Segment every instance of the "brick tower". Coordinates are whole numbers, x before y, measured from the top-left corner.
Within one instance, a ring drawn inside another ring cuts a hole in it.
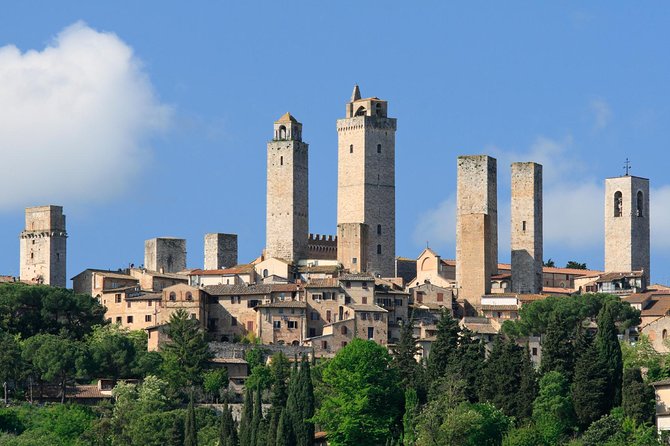
[[[359,264],[360,270],[391,277],[394,273],[395,251],[395,141],[396,119],[387,117],[387,102],[374,97],[361,99],[359,88],[355,86],[350,102],[346,106],[345,119],[337,119],[338,143],[338,205],[337,212],[338,234],[338,243],[348,247],[347,251],[363,253],[368,257],[365,265]],[[367,229],[352,231],[350,225],[343,229],[342,225],[353,223],[367,225]],[[367,240],[367,249],[354,247],[356,240]],[[339,258],[338,252],[338,260],[345,265],[351,263],[352,259]],[[340,237],[349,234],[354,236],[354,240],[341,240]],[[367,237],[360,236],[367,233]]]
[[[497,219],[497,159],[484,155],[474,156],[459,156],[457,163],[457,206],[456,251],[456,280],[459,288],[458,295],[459,300],[467,300],[476,310],[480,307],[481,295],[490,293],[490,277],[497,273],[498,250]]]
[[[50,205],[26,208],[25,213],[25,228],[20,235],[20,280],[32,283],[40,283],[60,287],[66,287],[66,242],[67,236],[65,220],[62,207]]]
[[[542,292],[543,232],[542,169],[542,165],[531,162],[519,162],[511,164],[511,253],[512,291],[519,293],[538,293]]]
[[[287,112],[274,125],[274,137],[267,145],[267,203],[266,226],[266,249],[265,254],[267,258],[280,258],[293,262],[306,257],[309,227],[308,229],[308,145],[302,141],[302,124]]]
[[[650,279],[650,224],[649,201],[649,179],[627,175],[620,177],[605,179],[605,272],[627,272],[643,270],[648,284]]]

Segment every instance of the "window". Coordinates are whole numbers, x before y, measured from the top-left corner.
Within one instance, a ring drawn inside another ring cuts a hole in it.
[[[284,313],[284,309],[283,308],[279,308],[278,311],[279,314],[283,314]]]
[[[643,217],[643,208],[644,204],[643,202],[644,200],[642,191],[638,191],[637,194],[637,206],[636,213],[637,217]]]
[[[115,303],[121,303],[121,294],[115,294]]]
[[[152,316],[150,315],[145,315],[145,322],[151,322]]]
[[[442,293],[437,293],[437,302],[443,302],[444,300],[444,294]]]
[[[127,323],[129,324],[133,323],[133,316],[127,316]]]
[[[314,328],[310,328],[309,331],[309,337],[315,337],[316,335],[316,329]]]
[[[331,310],[327,310],[326,313],[326,318],[327,322],[331,323],[331,317],[332,315]]]
[[[273,321],[273,327],[276,331],[277,330],[281,328],[281,321]]]
[[[345,283],[345,287],[347,288],[351,288],[351,283],[350,281],[346,281]]]
[[[259,305],[259,301],[257,300],[249,300],[247,303],[248,308],[254,308]]]
[[[283,156],[280,156],[280,165],[284,166],[283,165]]]
[[[382,254],[382,248],[381,244],[378,244],[377,247],[377,253],[378,255]]]
[[[353,153],[354,149],[354,146],[352,145],[350,145],[350,153]]]
[[[360,315],[361,320],[366,320],[368,319],[367,314],[368,313],[362,312]]]
[[[353,258],[352,259],[352,264],[355,264],[353,265],[357,264],[357,258],[355,257]]]
[[[328,348],[328,344],[327,341],[322,341],[322,349],[326,350]]]
[[[208,319],[208,330],[212,331],[216,331],[218,326],[218,319],[216,318],[212,318]]]
[[[132,302],[128,301],[127,304],[127,308],[131,308],[131,306]]]
[[[153,305],[153,302],[150,300],[147,301],[147,306],[150,307]]]
[[[525,233],[526,229],[526,221],[522,221],[522,231],[524,231]]]
[[[197,318],[197,317],[196,313],[191,313],[190,316],[192,320],[196,320]]]
[[[367,296],[363,296],[362,299],[362,304],[367,304]]]
[[[346,326],[342,326],[340,331],[341,331],[342,336],[343,335],[347,335],[348,333],[347,327]]]
[[[320,320],[319,319],[319,314],[320,313],[312,311],[314,312],[311,312],[311,320],[316,321]]]
[[[402,299],[395,299],[395,306],[401,307],[403,304],[403,303]]]
[[[312,297],[313,300],[320,300],[325,297],[321,294],[313,294]]]
[[[347,343],[346,341],[342,341],[341,344],[341,345],[343,348],[346,347]]]
[[[117,316],[116,318],[116,322],[117,324],[121,324],[122,322],[122,318],[121,316]]]
[[[381,144],[377,144],[377,153],[380,154],[381,152]]]
[[[614,217],[618,217],[622,216],[623,205],[622,194],[620,191],[616,191],[614,195]]]
[[[264,269],[262,275],[263,273],[263,277],[266,278],[268,277],[269,273],[268,269]]]
[[[172,301],[176,301],[176,293],[174,292],[170,292],[169,296],[169,300]]]
[[[664,341],[667,337],[667,329],[664,329],[662,332],[662,338]]]
[[[538,352],[537,347],[533,347],[532,350],[532,354],[533,356],[537,356]]]
[[[289,329],[297,329],[298,327],[298,322],[296,321],[289,321],[291,320],[287,321],[287,325]]]
[[[382,227],[379,223],[377,226],[377,234],[380,235],[382,234]]]
[[[365,282],[362,282],[362,288],[367,290],[368,289],[368,285],[367,282],[363,281]]]
[[[368,339],[373,339],[374,337],[374,327],[368,327],[367,331],[368,337]]]
[[[237,318],[235,317],[231,317],[231,326],[237,326]]]
[[[379,321],[381,318],[381,314],[379,313],[374,313],[374,319],[375,321]]]
[[[282,125],[282,126],[279,127],[279,132],[278,136],[280,140],[282,140],[286,139],[286,127]]]
[[[185,296],[187,301],[192,301],[193,299],[192,294],[191,292],[187,292]]]

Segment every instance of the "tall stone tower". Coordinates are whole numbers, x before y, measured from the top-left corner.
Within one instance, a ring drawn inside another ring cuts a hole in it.
[[[20,280],[25,282],[38,283],[60,287],[66,287],[66,241],[67,237],[65,217],[62,206],[44,206],[25,208],[25,228],[20,235]]]
[[[238,251],[238,240],[236,234],[212,233],[207,233],[204,239],[204,270],[214,270],[228,268],[237,265]]]
[[[295,261],[306,257],[309,226],[308,221],[308,145],[302,141],[302,124],[287,112],[274,125],[274,137],[267,145],[267,198],[266,231],[266,249],[265,254],[267,258],[281,258],[288,261]]]
[[[542,165],[531,162],[519,162],[511,164],[511,250],[512,290],[518,293],[541,293],[543,284],[543,210],[542,187]]]
[[[337,211],[338,233],[338,244],[349,246],[349,252],[357,251],[368,255],[366,265],[360,265],[360,270],[379,274],[390,278],[394,273],[395,251],[395,143],[396,119],[387,117],[387,102],[374,97],[361,99],[359,88],[355,86],[350,102],[346,106],[345,118],[337,120],[338,142],[338,206]],[[342,224],[357,223],[367,225],[367,249],[353,249],[356,240],[341,240],[342,235],[350,234],[360,240],[366,240],[361,231],[343,230]],[[352,260],[341,258],[338,252],[338,258],[343,265]]]
[[[162,237],[148,240],[145,241],[145,257],[144,266],[147,270],[154,271],[161,271],[167,273],[174,273],[182,271],[186,269],[186,240],[169,237]]]
[[[648,284],[651,277],[650,272],[650,224],[649,201],[649,179],[627,175],[620,177],[605,179],[605,272],[627,272],[643,270]]]
[[[484,155],[459,156],[457,163],[457,212],[456,245],[456,279],[459,289],[457,298],[466,300],[476,309],[480,308],[481,296],[490,292],[490,276],[497,273],[498,250],[497,217],[497,159]]]

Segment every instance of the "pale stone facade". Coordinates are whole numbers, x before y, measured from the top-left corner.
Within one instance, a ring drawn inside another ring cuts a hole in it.
[[[306,306],[305,302],[291,301],[279,301],[261,305],[255,308],[258,313],[258,336],[263,344],[297,345],[301,345],[306,337],[307,326],[306,319]]]
[[[162,237],[148,240],[145,241],[145,253],[144,268],[151,271],[158,271],[168,273],[175,273],[186,269],[186,240],[169,237]]]
[[[192,319],[197,319],[201,328],[206,329],[209,315],[208,294],[202,290],[185,284],[178,284],[166,288],[162,290],[162,296],[160,320],[161,323],[169,323],[171,315],[178,310],[183,310],[187,312]]]
[[[542,185],[542,165],[531,162],[518,162],[511,165],[511,251],[512,288],[515,293],[538,293],[542,291],[543,283],[543,210]]]
[[[161,323],[161,308],[160,308],[162,297],[161,293],[146,293],[141,291],[138,286],[107,290],[98,298],[100,303],[106,308],[105,317],[109,322],[120,325],[131,330],[135,330],[144,329]]]
[[[20,280],[29,283],[36,283],[61,287],[66,287],[66,243],[67,237],[65,217],[62,206],[44,206],[25,208],[25,228],[20,235]]]
[[[74,293],[87,294],[96,297],[101,297],[103,292],[108,290],[134,286],[139,284],[139,280],[123,271],[113,271],[93,269],[87,269],[72,278]]]
[[[204,270],[214,270],[230,268],[237,265],[238,253],[238,238],[236,234],[214,233],[207,233],[204,238]]]
[[[353,273],[364,272],[368,263],[368,254],[367,250],[369,246],[368,237],[368,225],[361,223],[340,223],[338,227],[337,247],[338,259],[344,269]]]
[[[265,258],[282,258],[292,263],[306,256],[309,226],[308,221],[308,145],[302,141],[302,125],[291,114],[287,113],[274,123],[274,138],[267,145],[267,198]]]
[[[395,251],[395,143],[396,119],[387,117],[387,102],[376,98],[361,99],[360,92],[356,85],[350,102],[347,104],[345,118],[337,120],[338,142],[338,197],[337,220],[338,227],[344,223],[360,223],[368,225],[367,261],[360,269],[390,278],[394,274]]]
[[[482,295],[490,293],[490,276],[497,273],[497,241],[497,159],[484,155],[475,156],[459,156],[457,166],[457,214],[456,255],[456,276],[459,300],[465,300],[477,310]]]
[[[649,195],[649,179],[626,175],[621,177],[605,179],[605,272],[619,272],[644,271],[648,283],[650,283],[650,220]]]

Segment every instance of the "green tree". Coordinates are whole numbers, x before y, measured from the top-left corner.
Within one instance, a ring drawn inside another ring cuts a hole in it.
[[[191,319],[185,310],[180,309],[171,314],[166,333],[170,340],[161,346],[163,361],[162,367],[164,375],[174,390],[182,389],[188,385],[201,383],[203,367],[211,356],[206,342],[197,320]]]
[[[239,434],[240,446],[251,446],[251,425],[253,417],[253,393],[251,388],[246,387],[244,402],[239,427]]]
[[[565,317],[564,311],[556,311],[550,317],[545,334],[542,339],[542,348],[541,371],[544,374],[551,371],[557,371],[571,382],[574,366],[574,341],[576,330],[576,320],[571,317]]]
[[[471,331],[465,328],[460,332],[456,354],[449,367],[449,373],[462,379],[465,385],[464,389],[466,397],[470,402],[477,402],[481,378],[485,363],[485,351],[484,344],[478,339],[476,339]]]
[[[622,355],[617,331],[615,324],[614,309],[609,302],[601,309],[598,319],[598,330],[595,342],[599,357],[604,365],[607,372],[607,388],[606,411],[621,404],[621,392],[623,369],[623,364]]]
[[[291,382],[286,407],[291,420],[291,430],[295,437],[295,444],[299,446],[307,446],[312,444],[314,435],[314,425],[312,421],[315,409],[315,404],[313,387],[311,375],[310,364],[306,356],[303,356],[299,368],[294,373]]]
[[[185,425],[184,446],[197,446],[198,443],[197,438],[197,429],[195,413],[194,405],[193,400],[193,394],[191,393],[187,410],[185,421]]]
[[[444,376],[455,353],[458,345],[459,328],[458,323],[452,316],[448,310],[442,308],[440,317],[436,327],[437,331],[436,336],[436,340],[432,343],[427,365],[429,379],[434,382],[439,378]]]
[[[18,377],[19,373],[22,368],[21,361],[21,352],[20,345],[17,341],[14,336],[0,330],[0,386],[4,383],[14,380]]]
[[[543,263],[543,266],[548,267],[555,267],[555,261],[553,259],[549,258],[546,262]]]
[[[523,349],[510,339],[500,336],[495,341],[488,359],[483,370],[482,378],[482,386],[480,390],[480,400],[487,401],[503,411],[506,415],[521,419],[527,410],[519,405],[520,401],[517,396],[522,382],[523,358]]]
[[[219,446],[237,446],[238,442],[236,428],[234,420],[232,414],[232,410],[225,401],[223,408],[221,417],[220,430]]]
[[[99,376],[110,378],[115,382],[119,377],[127,378],[133,376],[133,370],[137,356],[136,344],[128,334],[127,330],[122,329],[118,325],[94,326],[93,331],[87,338],[87,343],[89,356],[93,364],[93,371]]]
[[[338,352],[334,358],[328,362],[323,371],[322,381],[328,390],[313,420],[327,431],[329,442],[334,446],[358,445],[362,446],[384,444],[389,436],[390,431],[400,416],[401,400],[397,374],[391,363],[392,359],[385,348],[371,341],[367,341],[356,338]]]
[[[405,390],[405,411],[403,417],[403,427],[402,446],[415,446],[417,439],[417,418],[419,414],[419,402],[416,390],[410,386],[409,388]]]
[[[293,438],[291,431],[291,425],[288,414],[287,415],[286,410],[282,410],[279,418],[276,439],[276,446],[292,446],[296,443],[291,443],[291,438]]]
[[[539,394],[533,405],[533,419],[539,433],[543,439],[545,444],[551,445],[560,444],[563,439],[567,437],[574,425],[574,413],[571,399],[569,395],[569,384],[566,378],[560,372],[552,371],[545,374],[540,381],[540,389]]]
[[[254,393],[254,402],[250,428],[249,442],[250,446],[259,446],[259,436],[261,423],[263,419],[262,406],[261,389],[257,389]]]
[[[622,408],[625,416],[634,420],[639,424],[652,424],[655,412],[655,393],[653,387],[645,383],[642,378],[640,368],[624,369],[623,379],[622,396]]]
[[[62,338],[58,336],[49,334],[42,334],[31,337],[24,342],[22,356],[25,361],[30,364],[32,369],[41,380],[49,382],[57,381],[61,387],[61,403],[65,402],[67,385],[68,380],[74,378],[76,374],[77,359],[81,357],[82,347],[79,343],[66,338]]]
[[[571,391],[574,409],[579,426],[584,429],[607,412],[606,398],[608,398],[606,368],[590,335],[582,330],[578,335],[576,343],[576,350],[579,354],[576,361],[573,381]]]
[[[211,401],[218,402],[221,390],[227,388],[228,384],[228,374],[227,369],[222,367],[206,371],[203,377],[203,387],[205,392],[209,397]]]
[[[401,385],[403,389],[413,388],[417,390],[418,386],[417,378],[420,373],[420,366],[416,360],[419,349],[417,345],[417,339],[414,335],[414,320],[410,317],[408,321],[402,324],[399,341],[393,348],[393,358],[395,367],[397,368],[401,379]]]
[[[537,373],[530,357],[530,353],[527,344],[523,349],[523,354],[520,369],[520,374],[519,391],[515,396],[517,400],[517,416],[521,419],[529,418],[532,414],[534,401],[538,393]]]
[[[588,269],[586,263],[581,263],[571,260],[569,261],[568,261],[565,267],[565,268],[572,269],[576,269],[584,270]]]

